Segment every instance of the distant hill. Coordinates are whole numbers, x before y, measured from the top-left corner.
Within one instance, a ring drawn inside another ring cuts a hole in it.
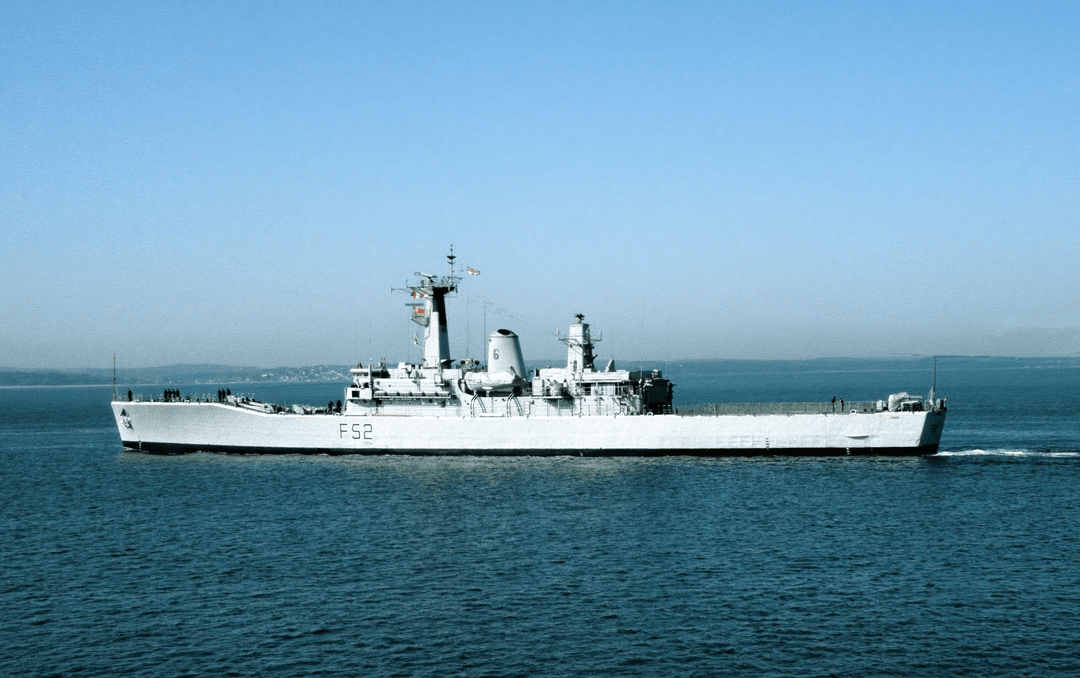
[[[168,366],[117,370],[117,383],[121,385],[160,384],[210,384],[292,382],[347,382],[351,379],[350,366],[324,366],[261,368],[218,365],[172,365]],[[99,385],[112,383],[113,373],[110,369],[30,370],[0,369],[0,386],[49,386],[72,385]]]
[[[144,384],[211,385],[290,382],[299,383],[347,383],[351,381],[350,366],[319,366],[266,368],[202,364],[198,365],[179,365],[117,370],[117,384],[125,388]],[[930,356],[909,356],[905,357],[853,358],[821,358],[794,360],[697,359],[640,361],[636,360],[616,361],[616,367],[623,369],[662,369],[666,371],[689,369],[694,371],[757,372],[772,370],[830,371],[835,370],[893,369],[917,366],[930,370],[934,359]],[[107,385],[112,383],[112,369],[24,370],[0,368],[0,387],[31,386]],[[990,367],[995,368],[1037,369],[1049,367],[1080,369],[1080,356],[1025,358],[990,356],[958,356],[942,355],[937,358],[942,369]],[[559,360],[527,362],[527,369],[560,364]],[[596,368],[604,369],[602,359]]]

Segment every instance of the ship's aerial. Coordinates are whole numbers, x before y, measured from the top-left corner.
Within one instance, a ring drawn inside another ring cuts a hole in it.
[[[877,401],[857,402],[717,404],[674,409],[673,384],[658,370],[617,370],[612,360],[602,367],[596,366],[590,326],[579,313],[561,340],[567,347],[566,366],[526,369],[518,336],[509,329],[499,329],[488,336],[486,362],[451,357],[446,301],[462,281],[454,272],[455,257],[451,250],[448,275],[416,274],[408,286],[412,319],[423,327],[421,362],[358,364],[341,400],[322,407],[281,407],[220,391],[215,398],[184,397],[178,390],[167,390],[161,397],[115,396],[112,405],[124,448],[151,453],[224,452],[333,454],[496,455],[921,455],[937,452],[946,414],[945,399],[894,394]]]

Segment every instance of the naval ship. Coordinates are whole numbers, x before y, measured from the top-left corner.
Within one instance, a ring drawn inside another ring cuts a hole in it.
[[[576,455],[589,456],[674,455],[721,456],[780,455],[928,455],[937,452],[946,414],[945,400],[898,393],[877,401],[850,403],[727,403],[686,408],[673,406],[673,385],[660,370],[616,370],[613,360],[598,370],[590,326],[579,313],[561,340],[567,347],[566,366],[527,370],[517,333],[500,328],[487,338],[486,362],[451,358],[445,299],[460,285],[451,249],[448,275],[415,274],[404,289],[415,301],[410,302],[412,320],[424,328],[421,362],[357,364],[342,399],[323,407],[283,406],[260,402],[221,390],[216,398],[184,397],[176,390],[166,391],[162,397],[114,396],[112,407],[124,449],[153,453],[221,452],[252,453],[454,455]]]

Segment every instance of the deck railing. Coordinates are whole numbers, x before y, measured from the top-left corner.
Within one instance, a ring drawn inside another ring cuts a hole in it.
[[[883,401],[833,402],[826,402],[784,402],[762,403],[720,403],[678,408],[678,414],[686,416],[754,415],[775,414],[843,414],[879,412],[884,410]]]

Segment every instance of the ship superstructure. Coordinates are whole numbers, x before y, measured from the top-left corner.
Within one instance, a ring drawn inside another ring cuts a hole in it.
[[[558,336],[567,346],[566,366],[526,370],[519,337],[509,329],[497,329],[487,337],[486,362],[451,358],[446,302],[460,284],[451,251],[447,276],[418,273],[406,286],[413,320],[423,328],[420,363],[356,365],[340,406],[283,408],[230,395],[204,401],[181,398],[174,392],[161,399],[116,399],[113,409],[125,448],[156,452],[195,451],[402,454],[588,455],[927,454],[937,451],[945,416],[944,400],[895,394],[887,400],[843,405],[837,411],[836,403],[717,404],[676,412],[673,408],[673,384],[658,370],[620,370],[610,360],[602,370],[595,365],[595,341],[582,313],[575,316],[566,336]]]

